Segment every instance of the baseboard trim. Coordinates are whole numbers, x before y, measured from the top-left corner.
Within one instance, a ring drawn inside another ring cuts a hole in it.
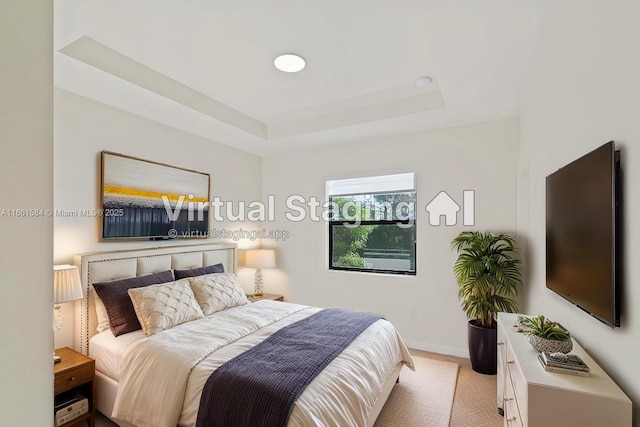
[[[469,358],[469,354],[468,349],[463,349],[446,347],[433,345],[421,342],[411,341],[405,341],[405,343],[408,347],[413,349],[448,355],[464,358]]]

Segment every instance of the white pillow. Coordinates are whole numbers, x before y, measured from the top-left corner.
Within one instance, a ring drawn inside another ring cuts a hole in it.
[[[201,318],[203,314],[186,279],[138,288],[132,288],[127,291],[133,304],[135,312],[145,334],[149,336],[183,323]]]
[[[236,276],[231,273],[215,273],[207,275],[187,278],[189,281],[195,297],[205,316],[229,308],[249,303],[244,291],[239,284]]]
[[[96,311],[97,321],[97,325],[96,329],[98,333],[110,328],[109,320],[104,303],[99,297],[97,293],[91,285],[90,287],[90,291],[93,295],[94,301],[94,306]]]

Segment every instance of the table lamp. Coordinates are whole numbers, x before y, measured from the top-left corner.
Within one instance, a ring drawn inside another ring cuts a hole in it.
[[[263,296],[263,283],[262,268],[275,268],[275,254],[274,250],[268,249],[254,249],[246,251],[245,266],[247,267],[256,268],[255,277],[254,296]]]
[[[54,268],[54,295],[53,326],[54,333],[62,329],[62,317],[59,304],[84,298],[78,268],[72,265],[56,265]],[[54,353],[53,358],[55,364],[62,359]]]

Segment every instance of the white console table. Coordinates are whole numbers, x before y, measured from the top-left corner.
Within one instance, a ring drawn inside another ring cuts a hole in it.
[[[498,313],[498,366],[497,370],[498,392],[498,407],[504,411],[504,427],[542,427],[561,426],[592,427],[613,426],[619,427],[632,426],[632,403],[624,393],[584,350],[574,339],[572,353],[581,357],[590,368],[591,376],[585,377],[545,371],[537,358],[537,353],[528,342],[526,335],[518,332],[514,326],[518,315],[507,313]]]

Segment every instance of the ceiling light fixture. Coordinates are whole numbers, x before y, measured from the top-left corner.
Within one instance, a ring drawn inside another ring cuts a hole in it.
[[[301,71],[306,65],[305,59],[298,55],[294,54],[284,54],[275,58],[274,62],[274,66],[279,70],[285,72],[292,73]]]

